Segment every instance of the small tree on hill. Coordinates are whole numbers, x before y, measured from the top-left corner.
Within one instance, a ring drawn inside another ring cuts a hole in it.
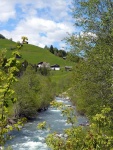
[[[21,39],[23,40],[22,43],[24,44],[28,44],[28,38],[26,36],[22,36]]]
[[[49,50],[49,48],[46,44],[44,48],[45,49]]]

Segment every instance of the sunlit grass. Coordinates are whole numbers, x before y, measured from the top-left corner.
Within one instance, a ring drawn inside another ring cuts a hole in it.
[[[49,50],[44,49],[34,45],[28,44],[24,44],[22,48],[20,49],[22,50],[19,50],[22,57],[20,60],[21,61],[27,60],[28,62],[32,64],[36,64],[40,62],[45,62],[50,63],[50,65],[58,64],[59,65],[62,67],[63,66],[73,66],[73,63],[69,61],[65,60],[64,59],[54,55],[55,54],[50,53]],[[2,39],[0,39],[0,49],[6,48],[7,50],[7,57],[10,57],[13,50],[10,49],[16,47],[16,43],[10,40]]]

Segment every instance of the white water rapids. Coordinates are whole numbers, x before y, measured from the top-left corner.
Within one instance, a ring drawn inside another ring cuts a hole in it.
[[[66,118],[62,116],[61,111],[55,108],[53,108],[49,107],[48,110],[42,112],[38,114],[37,118],[34,120],[30,122],[27,122],[24,126],[21,131],[13,131],[14,138],[11,140],[7,142],[6,146],[12,146],[13,150],[50,150],[47,146],[45,142],[45,139],[50,132],[49,130],[38,130],[37,128],[37,124],[41,122],[46,121],[49,126],[50,124],[50,126],[52,130],[51,132],[55,132],[54,131],[58,132],[58,134],[62,134],[64,129],[69,128],[70,126],[70,125],[66,123]],[[77,114],[77,118],[78,122],[77,125],[85,123],[87,120],[86,118]],[[71,105],[71,102],[69,100],[58,97],[57,96],[56,101],[62,102],[66,105]]]

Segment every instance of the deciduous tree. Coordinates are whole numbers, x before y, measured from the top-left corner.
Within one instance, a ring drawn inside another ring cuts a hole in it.
[[[11,131],[15,128],[18,128],[18,123],[20,126],[21,122],[20,121],[16,124],[11,125],[9,124],[8,123],[8,116],[9,118],[8,109],[9,105],[12,103],[14,104],[16,100],[16,97],[14,95],[15,91],[12,88],[12,84],[17,81],[16,77],[14,75],[16,70],[17,73],[18,69],[17,67],[19,62],[19,61],[16,60],[15,55],[19,53],[17,52],[13,52],[13,57],[12,57],[6,60],[8,61],[3,65],[4,61],[4,60],[6,57],[4,52],[0,51],[0,146],[4,146],[5,142],[12,137],[10,136],[9,132]],[[7,69],[7,70],[3,68],[6,67]]]
[[[101,111],[101,107],[105,104],[111,106],[113,109],[112,100],[113,91],[112,87],[113,77],[112,78],[113,70],[112,72],[113,64],[113,58],[112,60],[113,52],[113,21],[112,17],[113,9],[112,11],[113,2],[108,0],[73,0],[73,15],[75,22],[76,26],[81,27],[82,31],[79,34],[73,35],[69,38],[68,37],[68,42],[70,43],[72,50],[75,54],[78,54],[83,56],[83,60],[82,60],[77,64],[73,73],[73,86],[72,90],[71,95],[81,112],[87,113],[89,116],[94,115],[98,112]]]
[[[26,36],[22,36],[21,39],[23,40],[22,43],[24,44],[28,44],[28,38]]]

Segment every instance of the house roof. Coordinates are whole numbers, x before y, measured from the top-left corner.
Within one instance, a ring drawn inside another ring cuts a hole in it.
[[[51,65],[51,67],[61,67],[57,64],[53,64],[55,65]]]
[[[72,69],[72,66],[65,66],[65,68],[70,69]]]
[[[39,62],[38,65],[41,64],[43,64],[43,62]]]

